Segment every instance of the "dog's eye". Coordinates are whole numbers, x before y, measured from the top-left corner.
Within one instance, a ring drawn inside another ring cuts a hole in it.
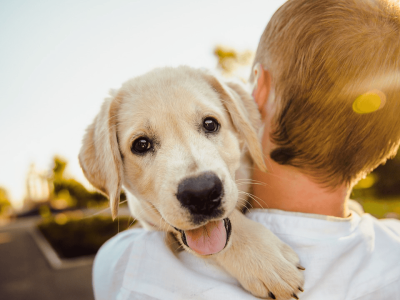
[[[218,131],[219,127],[219,124],[216,119],[215,119],[211,117],[208,117],[204,119],[203,124],[204,129],[205,127],[206,132],[214,132]]]
[[[146,152],[152,148],[152,144],[150,140],[148,138],[144,137],[139,137],[139,138],[135,140],[132,144],[131,151],[134,153],[138,154],[142,154]]]

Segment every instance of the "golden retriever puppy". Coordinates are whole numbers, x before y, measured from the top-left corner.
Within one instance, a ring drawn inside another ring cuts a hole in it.
[[[233,83],[224,83],[208,72],[187,67],[157,69],[128,81],[109,98],[105,100],[100,112],[87,130],[79,157],[81,166],[88,180],[98,189],[110,198],[112,214],[116,218],[122,185],[126,192],[131,213],[148,229],[170,231],[187,251],[199,256],[213,258],[255,296],[285,299],[296,296],[303,284],[303,277],[297,254],[262,225],[246,218],[240,211],[246,200],[251,168],[254,162],[261,169],[266,170],[258,137],[260,121],[259,113],[253,100],[240,85]]]

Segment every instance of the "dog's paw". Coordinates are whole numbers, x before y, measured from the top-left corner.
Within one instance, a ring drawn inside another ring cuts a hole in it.
[[[215,257],[219,264],[238,280],[242,286],[256,297],[267,299],[298,299],[299,295],[303,290],[304,279],[303,272],[304,268],[300,264],[297,254],[287,245],[280,240],[270,231],[260,224],[248,219],[238,222],[231,219],[233,228],[231,246]],[[243,225],[239,228],[235,229],[235,225]]]
[[[299,295],[303,290],[304,278],[302,272],[304,269],[299,263],[299,259],[296,253],[288,246],[280,241],[279,243],[275,241],[276,250],[270,247],[262,249],[261,245],[258,246],[256,251],[253,251],[243,259],[237,261],[242,265],[237,278],[243,287],[257,297],[269,299],[299,299]]]

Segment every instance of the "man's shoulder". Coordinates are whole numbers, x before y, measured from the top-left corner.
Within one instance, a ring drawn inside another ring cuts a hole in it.
[[[165,234],[162,232],[154,231],[150,231],[140,228],[135,228],[124,231],[118,234],[109,240],[101,247],[96,255],[93,267],[93,284],[95,299],[116,299],[117,296],[123,288],[124,280],[129,269],[133,249],[152,249],[157,248],[159,244],[163,244]]]
[[[105,254],[111,250],[114,254],[119,251],[123,251],[131,247],[136,244],[144,241],[148,242],[152,242],[158,240],[163,240],[165,233],[158,231],[151,231],[141,228],[136,228],[132,229],[129,229],[119,233],[110,239],[104,244],[102,246],[99,250],[97,256]]]
[[[398,261],[400,254],[400,220],[380,220],[368,214],[358,214],[353,212],[349,218],[339,218],[308,214],[286,212],[275,210],[257,210],[247,214],[250,218],[261,223],[272,231],[282,240],[294,249],[300,258],[300,262],[306,269],[303,299],[356,299],[360,298],[367,299],[396,299],[396,287],[400,287],[400,265]],[[330,297],[324,294],[329,290],[336,291]],[[374,297],[377,295],[387,295],[384,297]]]
[[[336,250],[340,249],[339,245],[352,244],[352,250],[373,249],[368,255],[380,255],[380,251],[388,252],[387,248],[392,250],[392,252],[400,251],[400,220],[394,219],[378,219],[367,213],[358,214],[353,211],[351,215],[347,218],[341,218],[312,214],[289,212],[272,209],[251,210],[247,215],[250,219],[260,223],[266,227],[296,250],[304,248],[308,251],[314,249],[318,251],[326,246],[335,244],[338,246]]]
[[[308,215],[263,210],[252,212],[249,217],[267,227],[295,250],[298,254],[302,265],[306,267],[306,285],[302,299],[359,299],[380,299],[369,295],[385,294],[389,300],[400,283],[400,266],[397,262],[400,252],[400,222],[396,220],[379,220],[367,214],[353,216],[344,220],[316,217]],[[116,299],[117,295],[128,294],[127,299],[135,299],[136,295],[144,295],[141,299],[175,299],[179,296],[183,299],[223,299],[227,294],[232,299],[254,299],[219,271],[217,267],[208,260],[199,258],[184,252],[177,254],[171,251],[166,243],[164,232],[148,231],[141,229],[133,229],[121,233],[108,241],[99,251],[94,264],[93,280],[96,299]],[[329,290],[336,292],[328,297],[325,292]]]
[[[377,220],[374,222],[378,222],[377,226],[382,227],[385,232],[397,241],[400,242],[400,220],[394,219],[379,219],[381,220]]]
[[[165,233],[158,231],[150,231],[140,228],[126,230],[109,239],[99,250],[96,255],[94,263],[94,273],[96,274],[97,269],[112,268],[114,269],[109,271],[116,271],[121,272],[128,264],[133,248],[137,248],[144,249],[148,248],[150,249],[159,248],[160,245],[164,245],[165,237]]]
[[[400,290],[400,264],[398,263],[400,255],[400,221],[395,219],[378,219],[368,214],[364,214],[360,216],[360,221],[355,232],[355,236],[349,236],[348,251],[342,254],[346,256],[349,252],[351,268],[352,288],[351,292],[355,299],[398,299]]]
[[[256,299],[243,290],[233,278],[231,278],[210,259],[199,258],[184,251],[177,253],[171,250],[164,232],[150,231],[136,229],[121,233],[107,242],[99,251],[96,257],[93,270],[93,285],[96,300],[115,299],[155,299],[171,300],[176,299],[206,299],[210,300],[225,299]]]

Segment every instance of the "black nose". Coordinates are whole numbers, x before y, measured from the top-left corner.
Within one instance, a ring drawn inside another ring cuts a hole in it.
[[[192,177],[182,180],[178,187],[177,198],[184,207],[188,208],[190,212],[194,214],[209,215],[213,213],[215,209],[220,206],[223,193],[222,181],[217,176],[217,175],[211,172],[206,172],[197,177]]]

